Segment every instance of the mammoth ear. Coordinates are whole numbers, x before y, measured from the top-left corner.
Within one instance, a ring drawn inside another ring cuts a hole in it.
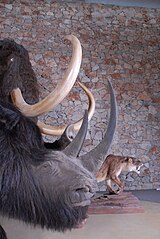
[[[17,114],[19,113],[3,106],[3,104],[0,104],[0,122],[2,122],[8,130],[11,130],[16,126],[20,119],[20,114]]]

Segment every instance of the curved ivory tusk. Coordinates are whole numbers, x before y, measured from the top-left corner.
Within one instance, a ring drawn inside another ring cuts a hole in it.
[[[72,43],[73,51],[72,57],[68,68],[63,78],[56,87],[55,90],[50,93],[46,98],[39,102],[33,105],[30,105],[26,103],[23,97],[19,88],[15,89],[11,92],[12,101],[13,103],[25,116],[32,117],[38,116],[47,112],[51,110],[59,104],[67,95],[73,86],[75,82],[78,75],[81,63],[82,56],[82,52],[81,45],[79,41],[75,36],[71,35],[64,37]]]
[[[90,91],[85,85],[78,81],[78,83],[83,90],[84,90],[88,97],[89,102],[88,113],[88,122],[90,121],[95,111],[95,100],[93,95]],[[80,129],[83,119],[82,117],[80,120],[75,123],[74,123],[73,127],[74,125],[74,130],[77,131]]]
[[[48,135],[62,135],[67,125],[61,126],[55,126],[47,125],[41,122],[38,122],[38,125],[42,133]],[[94,113],[95,109],[95,102],[93,94],[92,94],[86,86],[78,81],[78,83],[85,92],[87,95],[89,100],[88,115],[88,121],[90,121]],[[83,119],[84,118],[80,119],[80,120],[73,124],[73,128],[76,132],[77,131],[80,129]]]

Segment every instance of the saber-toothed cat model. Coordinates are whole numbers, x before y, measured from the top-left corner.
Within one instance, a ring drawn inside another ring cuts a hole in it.
[[[124,185],[120,180],[118,177],[121,173],[123,171],[131,172],[132,171],[136,172],[138,174],[140,173],[140,169],[143,165],[140,160],[137,159],[133,157],[127,156],[112,155],[108,155],[102,165],[98,172],[97,171],[96,178],[98,182],[100,182],[106,180],[106,182],[107,190],[108,190],[110,194],[118,194],[123,191],[123,187]],[[112,186],[112,182],[116,184],[118,186],[118,190],[117,191],[113,190]]]

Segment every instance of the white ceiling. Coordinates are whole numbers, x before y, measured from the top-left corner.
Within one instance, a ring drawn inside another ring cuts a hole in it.
[[[113,1],[109,0],[84,0],[84,2],[89,3],[98,3],[109,4],[121,6],[136,6],[140,7],[155,8],[160,8],[160,0],[111,0]]]

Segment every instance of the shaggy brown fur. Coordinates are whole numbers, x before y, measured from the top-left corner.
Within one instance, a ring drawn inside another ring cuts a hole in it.
[[[129,172],[134,171],[139,174],[140,173],[140,169],[143,164],[137,159],[136,158],[127,156],[127,157],[117,155],[108,155],[98,172],[97,171],[96,178],[98,182],[100,182],[106,180],[106,182],[107,188],[110,194],[118,194],[123,191],[123,184],[118,177],[121,173],[122,171],[126,171]],[[111,184],[113,182],[118,186],[118,190],[116,191],[114,191]]]

